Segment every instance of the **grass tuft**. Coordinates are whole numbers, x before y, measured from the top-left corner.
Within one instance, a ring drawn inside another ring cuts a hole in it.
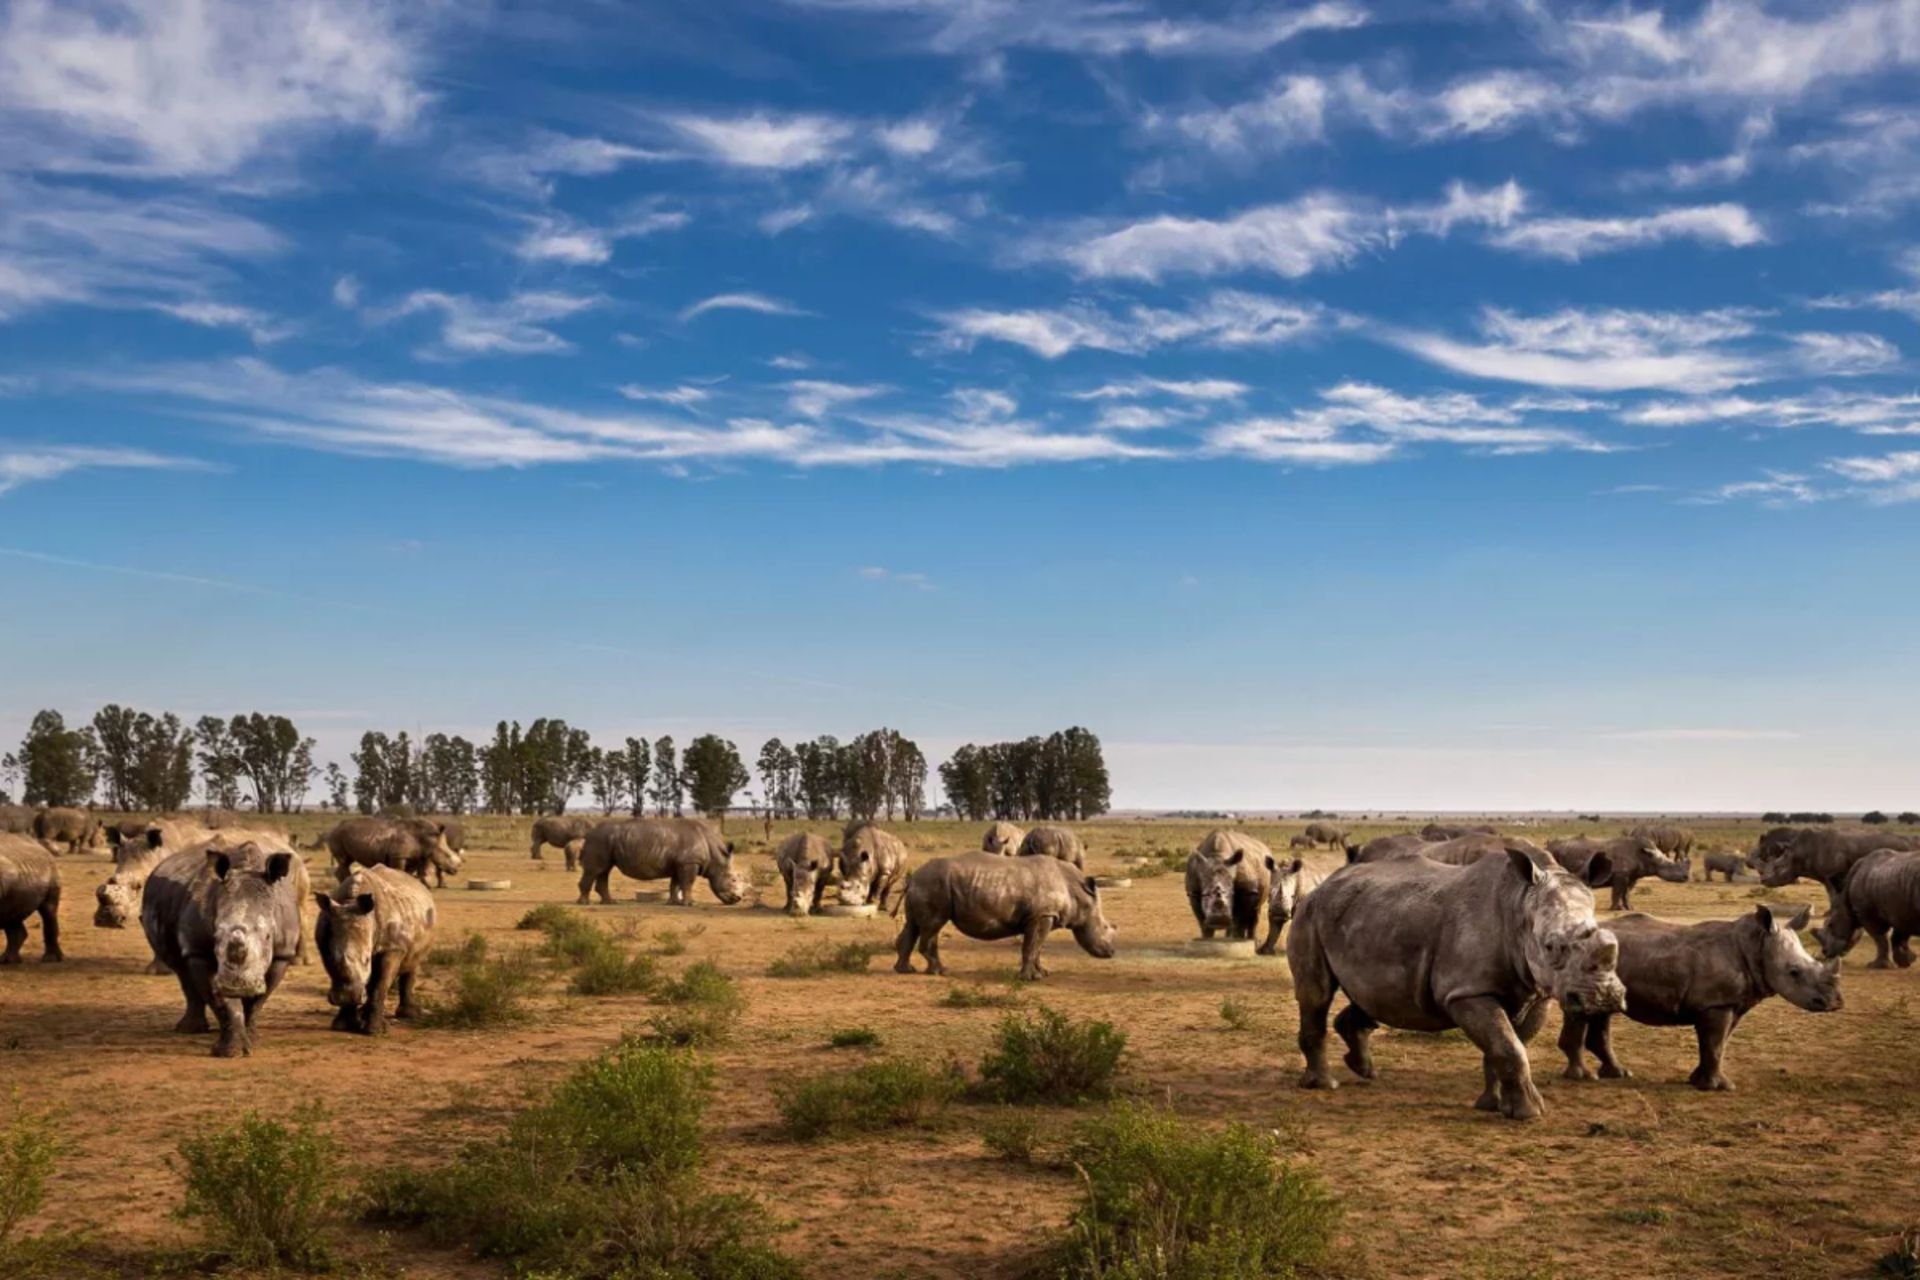
[[[777,1096],[786,1134],[807,1141],[834,1133],[879,1131],[903,1126],[926,1127],[939,1117],[964,1089],[964,1082],[955,1064],[938,1067],[898,1060],[866,1063],[851,1069],[818,1075],[781,1087]]]
[[[982,1092],[1002,1102],[1064,1105],[1109,1097],[1126,1048],[1127,1036],[1105,1020],[1077,1021],[1044,1006],[1028,1017],[1009,1015],[1002,1019],[996,1035],[996,1047],[981,1061]]]
[[[45,1199],[46,1185],[62,1148],[53,1116],[27,1110],[16,1089],[13,1095],[10,1118],[0,1128],[0,1258],[4,1258],[19,1224],[38,1211]]]
[[[824,941],[796,946],[769,963],[767,975],[778,978],[801,978],[833,973],[865,973],[874,955],[891,948],[870,942],[852,941],[837,944]]]
[[[594,955],[579,965],[572,978],[570,989],[576,994],[588,997],[647,994],[659,984],[658,964],[652,956],[628,955],[616,946]]]
[[[1011,1008],[1018,1005],[1020,996],[1013,990],[995,991],[976,984],[955,984],[949,986],[939,1002],[942,1007],[961,1009],[1000,1008]]]
[[[679,1046],[706,1047],[724,1042],[730,1035],[744,1008],[745,1000],[734,981],[711,962],[701,961],[690,966],[677,978],[662,985],[657,993],[660,1001],[667,1006],[649,1019],[649,1025],[656,1035],[670,1044]]]
[[[1253,1020],[1253,1012],[1230,996],[1223,999],[1219,1009],[1219,1015],[1225,1025],[1231,1030],[1244,1031],[1251,1027]]]
[[[986,1149],[997,1158],[1010,1162],[1028,1164],[1034,1163],[1039,1152],[1040,1130],[1037,1120],[1030,1114],[1010,1107],[981,1124],[981,1137]]]
[[[444,1028],[469,1029],[511,1025],[526,1021],[532,1015],[525,1002],[539,978],[539,967],[532,952],[520,947],[497,955],[491,953],[482,935],[472,933],[458,950],[447,981],[449,989],[428,1001],[421,1024]]]

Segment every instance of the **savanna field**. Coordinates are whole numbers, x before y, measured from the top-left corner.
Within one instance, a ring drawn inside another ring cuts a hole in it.
[[[104,850],[62,858],[66,963],[41,966],[37,924],[23,966],[0,970],[0,1070],[27,1114],[50,1118],[59,1143],[43,1205],[15,1233],[43,1241],[13,1263],[21,1275],[255,1274],[264,1268],[215,1256],[204,1219],[181,1220],[184,1140],[256,1112],[330,1134],[343,1167],[318,1266],[358,1276],[479,1277],[512,1274],[510,1261],[474,1256],[470,1238],[396,1211],[394,1185],[504,1134],[582,1066],[621,1042],[687,1038],[711,1072],[712,1097],[690,1141],[704,1143],[701,1194],[747,1194],[771,1215],[770,1244],[813,1277],[1017,1277],[1049,1264],[1090,1184],[1067,1154],[1111,1104],[996,1101],[980,1076],[1005,1019],[1032,1023],[1043,1010],[1110,1023],[1127,1037],[1112,1097],[1167,1109],[1207,1134],[1243,1123],[1333,1199],[1327,1247],[1298,1274],[1346,1277],[1899,1276],[1904,1233],[1920,1224],[1914,1157],[1920,1110],[1911,1049],[1920,1033],[1920,974],[1866,971],[1870,945],[1846,959],[1843,1011],[1818,1016],[1769,999],[1741,1022],[1726,1059],[1736,1092],[1704,1095],[1685,1084],[1696,1057],[1693,1032],[1616,1020],[1615,1044],[1632,1080],[1562,1081],[1555,1012],[1530,1049],[1547,1116],[1521,1125],[1470,1109],[1480,1084],[1480,1055],[1460,1034],[1378,1033],[1379,1079],[1320,1094],[1297,1090],[1296,1020],[1285,959],[1197,957],[1179,867],[1211,823],[1109,820],[1080,826],[1092,872],[1132,880],[1101,895],[1120,940],[1116,959],[1092,959],[1062,930],[1046,946],[1047,979],[1016,985],[1018,945],[942,936],[948,977],[894,974],[890,918],[787,918],[764,826],[737,817],[728,824],[755,889],[744,903],[721,907],[702,881],[687,909],[665,905],[666,885],[613,878],[616,905],[581,908],[558,849],[529,862],[526,819],[467,819],[467,866],[437,894],[437,945],[420,990],[439,1021],[398,1023],[381,1039],[334,1033],[320,966],[294,967],[262,1013],[253,1057],[216,1061],[208,1037],[174,1034],[181,996],[172,977],[147,976],[143,934],[92,927],[93,891],[113,865]],[[1825,905],[1817,884],[1701,883],[1702,850],[1751,850],[1761,826],[1695,822],[1694,881],[1637,885],[1635,907],[1675,921],[1734,917],[1764,902]],[[448,1010],[489,995],[462,986],[510,969],[523,991],[524,1019],[466,1028]],[[802,1083],[877,1065],[899,1077],[890,1109],[837,1108],[829,1089]],[[980,823],[896,823],[916,863],[978,846]],[[709,980],[708,963],[736,989],[710,1027],[689,988]],[[1607,823],[1512,826],[1533,839],[1617,829]],[[1243,827],[1281,852],[1303,824],[1250,822]],[[287,818],[304,847],[332,821],[325,814]],[[774,823],[772,842],[805,825],[839,844],[837,825]],[[1351,825],[1355,840],[1419,822]],[[468,879],[511,879],[506,891],[470,891]],[[1331,872],[1341,853],[1318,849],[1307,860]],[[312,853],[315,882],[330,885],[324,852]],[[548,930],[515,927],[540,907]],[[606,937],[578,942],[578,919]]]

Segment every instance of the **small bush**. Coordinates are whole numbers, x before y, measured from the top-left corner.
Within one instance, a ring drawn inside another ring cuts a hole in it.
[[[326,1265],[325,1227],[335,1207],[339,1163],[334,1141],[318,1127],[317,1112],[306,1112],[287,1125],[249,1112],[230,1128],[203,1131],[179,1144],[179,1165],[186,1187],[179,1215],[206,1223],[224,1256],[241,1267],[270,1269],[284,1264],[306,1270]]]
[[[1237,1031],[1247,1031],[1252,1025],[1252,1012],[1231,997],[1226,997],[1219,1006],[1219,1015],[1228,1028]]]
[[[770,963],[767,970],[769,976],[780,978],[800,978],[829,973],[863,973],[868,970],[872,957],[885,947],[866,942],[852,941],[839,944],[821,942],[797,946]]]
[[[984,1123],[981,1129],[981,1138],[988,1151],[1002,1160],[1020,1163],[1033,1163],[1037,1154],[1040,1135],[1038,1123],[1031,1115],[1009,1108]]]
[[[614,946],[594,955],[580,964],[573,976],[570,989],[576,994],[589,997],[644,994],[652,990],[659,981],[657,962],[651,956],[631,956]]]
[[[539,978],[539,967],[530,951],[517,949],[495,956],[490,954],[483,937],[474,933],[462,947],[448,979],[448,990],[429,1001],[422,1019],[423,1025],[465,1029],[510,1025],[524,1021],[531,1015],[525,1000]]]
[[[431,948],[427,958],[429,967],[437,969],[452,967],[463,963],[474,962],[484,959],[488,951],[487,939],[480,933],[470,932],[458,943],[444,944]]]
[[[834,1048],[862,1048],[877,1047],[881,1042],[881,1036],[871,1028],[863,1026],[833,1031],[829,1039],[829,1045]]]
[[[1053,1274],[1068,1280],[1122,1277],[1161,1280],[1236,1280],[1240,1277],[1288,1278],[1317,1273],[1329,1252],[1340,1212],[1337,1203],[1313,1172],[1280,1162],[1275,1141],[1239,1124],[1217,1133],[1189,1125],[1170,1112],[1124,1103],[1079,1125],[1067,1153],[1083,1181],[1085,1195],[1054,1255]]]
[[[996,991],[977,985],[956,985],[949,986],[939,1003],[944,1007],[960,1009],[999,1008],[1011,1008],[1019,1003],[1018,993],[1010,990]]]
[[[544,903],[528,910],[515,925],[516,930],[550,932],[571,927],[579,918],[558,903]]]
[[[655,951],[658,955],[671,957],[684,954],[688,948],[688,937],[672,929],[660,930],[654,934]]]
[[[0,1127],[0,1257],[4,1254],[19,1223],[36,1213],[44,1201],[46,1184],[61,1149],[53,1116],[28,1111],[15,1091],[9,1120]]]
[[[1105,1020],[1075,1021],[1052,1009],[1040,1008],[1029,1019],[1010,1014],[1001,1021],[996,1038],[996,1047],[981,1063],[983,1091],[1003,1102],[1065,1104],[1108,1097],[1125,1051],[1127,1036]]]
[[[745,1001],[733,980],[710,962],[702,961],[689,966],[678,979],[667,982],[658,990],[658,997],[667,1007],[652,1017],[649,1024],[657,1035],[673,1045],[701,1047],[723,1042],[730,1034],[744,1007]]]
[[[786,1134],[805,1141],[834,1132],[872,1132],[904,1125],[925,1127],[943,1112],[965,1087],[958,1070],[952,1063],[940,1068],[904,1061],[881,1061],[805,1079],[779,1089],[778,1100]]]

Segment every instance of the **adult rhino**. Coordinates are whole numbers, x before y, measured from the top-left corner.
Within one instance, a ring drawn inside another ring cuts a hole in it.
[[[56,855],[78,853],[82,848],[97,844],[103,824],[94,815],[72,807],[56,806],[42,809],[35,814],[32,824],[32,835],[48,852]],[[67,846],[64,850],[55,848],[57,842]]]
[[[1424,845],[1412,851],[1411,855],[1447,865],[1462,866],[1471,865],[1489,857],[1500,857],[1517,848],[1536,858],[1547,858],[1549,852],[1524,837],[1491,835],[1476,833],[1433,844]]]
[[[1695,843],[1695,835],[1691,830],[1676,825],[1653,823],[1642,823],[1632,826],[1623,834],[1627,837],[1643,840],[1651,843],[1663,853],[1676,857],[1684,857],[1690,853]]]
[[[938,935],[949,922],[965,936],[988,941],[1022,937],[1021,980],[1033,981],[1046,975],[1040,952],[1049,934],[1057,928],[1070,929],[1083,949],[1097,958],[1113,957],[1117,930],[1104,918],[1095,882],[1062,860],[1048,857],[1004,858],[983,852],[932,859],[914,871],[907,881],[903,927],[896,941],[896,972],[913,973],[911,957],[916,945],[927,963],[927,974],[944,973],[938,950]]]
[[[430,946],[437,916],[432,893],[414,877],[383,865],[354,869],[329,893],[316,893],[315,943],[330,981],[329,1003],[338,1009],[331,1029],[379,1036],[387,1031],[386,996],[397,986],[398,1001],[394,1017],[404,1020],[414,1017],[413,992],[419,968]]]
[[[224,832],[169,856],[150,874],[143,897],[142,924],[156,955],[178,978],[187,1007],[175,1030],[190,1034],[207,1031],[207,1009],[213,1009],[220,1033],[212,1052],[218,1058],[250,1055],[258,1015],[303,947],[302,905],[309,888],[305,865],[285,840],[262,833]]]
[[[1742,1017],[1761,1001],[1779,994],[1799,1008],[1813,1012],[1837,1011],[1844,1004],[1838,986],[1838,961],[1823,965],[1808,955],[1797,936],[1811,910],[1804,906],[1789,917],[1763,905],[1737,920],[1674,924],[1636,913],[1608,922],[1619,946],[1618,973],[1626,988],[1625,1014],[1636,1022],[1656,1026],[1693,1026],[1700,1056],[1688,1082],[1699,1090],[1718,1091],[1732,1088],[1721,1071],[1728,1039]],[[1568,1060],[1568,1079],[1592,1079],[1581,1058],[1582,1045],[1600,1061],[1600,1077],[1631,1077],[1612,1052],[1612,1013],[1582,1013],[1567,1009],[1558,1043]]]
[[[839,898],[842,905],[859,906],[871,901],[890,914],[897,914],[904,895],[906,846],[900,839],[869,822],[859,822],[846,829],[838,856]]]
[[[1630,911],[1630,896],[1634,884],[1650,875],[1671,883],[1686,883],[1691,877],[1691,861],[1669,857],[1649,836],[1627,836],[1610,839],[1582,837],[1549,841],[1548,851],[1563,867],[1577,875],[1582,875],[1589,860],[1597,854],[1606,854],[1612,868],[1609,910]]]
[[[1034,828],[1025,835],[1018,847],[1018,855],[1029,857],[1050,857],[1070,864],[1077,869],[1084,867],[1085,851],[1079,836],[1069,828],[1055,825],[1042,825]]]
[[[1341,847],[1345,844],[1346,834],[1344,828],[1333,824],[1316,821],[1308,825],[1302,833],[1317,845],[1325,845],[1329,847]]]
[[[1615,970],[1619,946],[1595,921],[1591,887],[1537,852],[1516,844],[1505,856],[1454,867],[1418,857],[1350,865],[1338,871],[1301,904],[1286,943],[1300,1015],[1299,1045],[1307,1063],[1299,1085],[1312,1089],[1337,1087],[1325,1059],[1328,1016],[1335,994],[1344,990],[1350,1002],[1333,1024],[1348,1047],[1345,1062],[1362,1079],[1376,1076],[1368,1039],[1380,1024],[1418,1032],[1461,1028],[1482,1051],[1485,1087],[1474,1107],[1522,1120],[1537,1117],[1543,1108],[1528,1065],[1525,1042],[1543,1019],[1547,996],[1582,1014],[1621,1008],[1626,996]],[[1612,869],[1597,855],[1588,866],[1592,884],[1605,884]]]
[[[163,860],[186,846],[209,839],[213,833],[195,823],[162,819],[148,822],[136,834],[128,831],[125,824],[108,828],[116,868],[96,889],[97,906],[94,921],[96,928],[122,929],[138,918],[146,880]],[[168,968],[156,953],[145,971],[150,974],[166,973]]]
[[[1430,843],[1439,843],[1476,835],[1494,836],[1498,834],[1497,828],[1489,825],[1462,825],[1431,822],[1421,828],[1418,834]]]
[[[37,915],[42,925],[42,962],[59,962],[64,958],[60,943],[59,913],[61,890],[59,871],[53,855],[34,841],[12,834],[0,834],[0,932],[4,933],[6,948],[0,955],[0,965],[16,965],[22,962],[21,951],[28,937],[27,918]]]
[[[1252,939],[1257,931],[1261,911],[1268,897],[1275,860],[1269,846],[1241,832],[1218,828],[1204,837],[1190,854],[1185,871],[1185,892],[1202,937],[1209,939],[1222,930],[1229,939]]]
[[[1307,867],[1301,858],[1295,857],[1287,861],[1274,861],[1270,867],[1270,883],[1268,903],[1268,934],[1257,950],[1259,955],[1275,955],[1283,928],[1297,915],[1299,904],[1326,879],[1321,873]]]
[[[1843,881],[1856,863],[1880,849],[1920,850],[1920,836],[1904,836],[1861,830],[1843,830],[1824,827],[1774,827],[1763,835],[1748,861],[1767,887],[1783,887],[1801,878],[1816,880],[1827,890],[1830,911],[1839,904]]]
[[[800,832],[788,837],[776,850],[775,863],[786,890],[785,910],[789,914],[804,917],[817,910],[834,865],[832,852],[824,837],[808,832]]]
[[[1352,862],[1366,863],[1416,855],[1424,848],[1431,847],[1443,842],[1428,839],[1420,833],[1397,833],[1373,838],[1351,853],[1348,860]]]
[[[406,872],[425,882],[430,869],[442,885],[446,873],[459,873],[464,860],[446,844],[444,824],[431,818],[376,817],[350,817],[335,826],[326,838],[337,879],[344,879],[355,865],[388,867]]]
[[[1850,951],[1864,930],[1874,941],[1877,955],[1868,968],[1887,969],[1890,960],[1905,969],[1915,961],[1909,939],[1920,930],[1920,852],[1885,848],[1860,859],[1846,874],[1839,897],[1820,929],[1814,931],[1826,957],[1836,959]]]
[[[565,857],[565,868],[570,871],[574,870],[585,838],[597,824],[593,819],[571,815],[551,815],[540,817],[533,823],[530,840],[530,858],[544,862],[543,847],[549,845],[562,849]]]
[[[989,826],[983,834],[981,848],[983,852],[1006,856],[1016,856],[1026,836],[1026,832],[1011,822],[997,821]]]
[[[734,846],[705,820],[678,818],[636,818],[604,822],[596,826],[584,841],[580,861],[579,904],[588,904],[590,893],[596,891],[602,904],[610,903],[609,878],[614,868],[636,880],[670,879],[668,904],[689,906],[693,881],[704,876],[716,898],[724,904],[738,903],[745,895],[745,880],[734,865]]]

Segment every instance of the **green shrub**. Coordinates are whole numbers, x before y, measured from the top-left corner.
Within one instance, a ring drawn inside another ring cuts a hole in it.
[[[615,945],[597,953],[581,963],[573,975],[570,989],[576,994],[589,997],[598,996],[644,994],[652,990],[659,981],[658,964],[651,956],[630,956]]]
[[[1020,1000],[1017,993],[1011,990],[994,991],[978,985],[964,985],[956,984],[948,987],[939,1003],[944,1007],[962,1009],[993,1008],[1008,1008],[1016,1006]]]
[[[1219,1008],[1219,1015],[1228,1028],[1237,1031],[1247,1031],[1252,1025],[1252,1012],[1230,996],[1224,998]]]
[[[770,976],[780,978],[798,978],[830,973],[865,973],[873,956],[888,947],[855,940],[839,944],[824,941],[795,947],[769,964],[767,971]]]
[[[487,939],[479,932],[470,932],[458,943],[438,945],[429,951],[427,959],[429,968],[445,968],[484,959],[488,951]]]
[[[688,949],[691,939],[699,936],[705,929],[704,924],[691,927],[684,934],[674,929],[665,929],[658,931],[653,935],[656,954],[669,957],[684,954]]]
[[[861,1048],[876,1047],[882,1042],[879,1033],[869,1027],[863,1026],[837,1030],[830,1034],[829,1045],[834,1048]]]
[[[701,1047],[723,1042],[731,1033],[744,1007],[745,1001],[733,980],[710,962],[702,961],[689,966],[678,979],[667,982],[657,992],[659,1000],[667,1006],[649,1020],[649,1024],[657,1036],[674,1045]]]
[[[1108,1097],[1126,1048],[1127,1036],[1105,1020],[1077,1022],[1056,1011],[1042,1007],[1027,1019],[1013,1014],[1002,1019],[996,1035],[996,1047],[981,1062],[983,1092],[1003,1102],[1066,1104]]]
[[[1019,1163],[1033,1163],[1037,1154],[1040,1136],[1039,1125],[1032,1115],[1009,1108],[983,1123],[981,1130],[982,1141],[989,1152],[1001,1159]]]
[[[496,956],[491,954],[482,935],[472,934],[460,950],[459,957],[446,981],[448,989],[429,1000],[422,1018],[423,1025],[451,1028],[478,1028],[516,1024],[531,1016],[525,1000],[539,979],[541,970],[531,952],[518,948]]]
[[[179,1168],[186,1186],[179,1215],[206,1224],[223,1255],[242,1268],[270,1269],[282,1265],[311,1270],[328,1262],[324,1231],[337,1203],[338,1158],[334,1142],[318,1125],[318,1111],[308,1111],[286,1124],[248,1112],[229,1128],[204,1130],[179,1144]]]
[[[0,1254],[4,1253],[13,1234],[21,1222],[36,1213],[44,1201],[46,1184],[62,1147],[51,1115],[27,1111],[16,1089],[12,1099],[10,1118],[0,1128]]]
[[[1313,1172],[1281,1162],[1275,1141],[1239,1124],[1217,1132],[1189,1125],[1169,1111],[1123,1103],[1078,1125],[1067,1154],[1083,1181],[1084,1197],[1054,1255],[1053,1273],[1065,1280],[1240,1280],[1244,1277],[1288,1278],[1318,1273],[1330,1250],[1339,1215],[1338,1204]]]
[[[558,903],[544,903],[528,910],[515,925],[516,930],[549,932],[570,927],[578,920],[577,915]]]
[[[798,1139],[812,1139],[834,1132],[871,1132],[907,1125],[924,1127],[942,1114],[965,1086],[956,1066],[935,1067],[906,1061],[879,1061],[802,1080],[779,1088],[778,1101],[786,1133]]]

